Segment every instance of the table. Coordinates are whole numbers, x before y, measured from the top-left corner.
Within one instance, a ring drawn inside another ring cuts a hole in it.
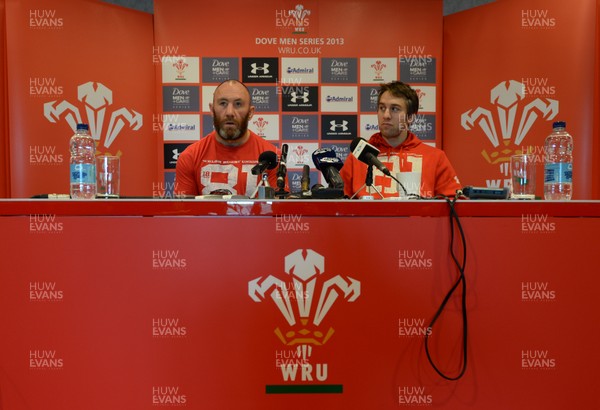
[[[458,381],[448,381],[435,372],[424,353],[425,334],[435,363],[446,375],[457,375],[462,364],[461,287],[454,293],[439,320],[431,329],[428,324],[459,273],[451,258],[449,206],[445,201],[250,201],[149,199],[80,201],[0,199],[0,326],[1,404],[5,409],[133,409],[182,407],[192,409],[390,409],[420,407],[459,409],[539,409],[598,408],[600,381],[594,371],[600,363],[597,297],[599,253],[600,201],[459,201],[454,205],[466,238],[467,257],[465,269],[468,324],[467,369]],[[463,248],[455,228],[454,250],[460,260]]]

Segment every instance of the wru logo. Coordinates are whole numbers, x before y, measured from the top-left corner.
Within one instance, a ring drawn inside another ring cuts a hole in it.
[[[333,327],[325,331],[319,326],[336,301],[341,297],[349,302],[354,302],[360,295],[361,286],[359,281],[349,277],[344,277],[337,275],[323,281],[322,276],[325,272],[325,262],[323,256],[310,249],[306,250],[299,249],[285,257],[285,273],[290,277],[284,280],[274,276],[260,277],[249,282],[248,292],[250,297],[256,302],[260,302],[270,297],[285,319],[290,328],[286,332],[276,327],[275,332],[279,339],[286,345],[306,344],[323,345],[334,333]],[[313,307],[313,302],[318,299],[317,305]]]
[[[139,130],[143,124],[143,115],[137,112],[123,107],[113,111],[109,111],[113,101],[112,91],[101,83],[93,82],[88,82],[78,86],[77,93],[79,102],[83,103],[83,108],[85,109],[86,121],[89,125],[90,133],[95,141],[100,141],[105,120],[110,112],[108,128],[104,136],[104,147],[108,148],[115,140],[126,124],[134,131]],[[55,123],[62,119],[66,120],[70,127],[75,132],[77,124],[82,122],[82,116],[78,107],[67,101],[59,101],[54,100],[44,104],[44,115],[50,122]]]
[[[559,104],[558,100],[537,98],[530,102],[525,104],[526,87],[518,81],[511,80],[505,82],[501,82],[492,89],[490,95],[490,103],[495,107],[497,114],[497,124],[491,110],[481,107],[468,110],[461,115],[461,124],[464,129],[471,130],[477,123],[494,148],[490,154],[485,150],[481,153],[490,164],[495,164],[508,161],[513,152],[510,147],[511,143],[518,147],[540,115],[547,121],[552,120],[559,113]],[[519,111],[520,118],[516,132],[514,131]],[[500,140],[497,130],[499,124],[502,141]]]

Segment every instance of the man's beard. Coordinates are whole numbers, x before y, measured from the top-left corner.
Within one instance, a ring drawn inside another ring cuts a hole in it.
[[[245,117],[241,121],[239,127],[231,128],[232,127],[226,128],[221,126],[228,120],[219,120],[213,109],[213,124],[215,129],[222,138],[229,141],[234,141],[245,135],[248,128],[248,124],[250,117],[250,113],[247,113]]]

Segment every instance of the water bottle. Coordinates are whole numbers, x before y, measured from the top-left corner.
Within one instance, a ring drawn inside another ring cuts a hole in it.
[[[96,195],[96,174],[95,153],[96,149],[94,140],[89,133],[89,128],[88,124],[77,124],[76,133],[70,138],[70,194],[72,199],[93,199]]]
[[[570,200],[572,195],[573,137],[566,132],[566,122],[561,121],[553,122],[553,131],[545,140],[544,150],[545,154],[544,179],[544,198],[547,200]]]

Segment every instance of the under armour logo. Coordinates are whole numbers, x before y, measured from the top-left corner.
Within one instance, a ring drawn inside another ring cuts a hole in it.
[[[172,158],[173,160],[177,161],[180,154],[179,149],[178,150],[177,148],[172,150],[173,155]]]
[[[262,66],[258,66],[257,63],[252,63],[251,66],[252,68],[251,73],[253,74],[257,74],[258,71],[262,71],[263,74],[269,74],[269,65],[268,63],[264,63]]]
[[[304,103],[308,103],[309,101],[309,97],[308,99],[309,92],[303,92],[302,95],[298,95],[298,93],[294,91],[290,93],[291,97],[291,102],[295,103],[298,102],[298,99],[302,99],[303,104]]]
[[[347,131],[348,129],[347,124],[348,126],[348,121],[344,120],[340,123],[338,124],[335,120],[331,120],[333,121],[330,121],[330,131],[337,131],[335,130],[341,129],[341,131]]]

